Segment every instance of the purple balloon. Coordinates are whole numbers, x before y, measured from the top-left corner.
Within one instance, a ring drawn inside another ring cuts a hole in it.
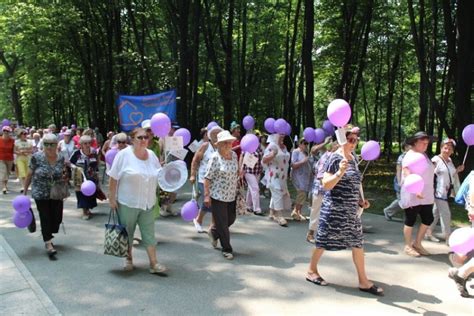
[[[191,201],[186,202],[183,206],[181,210],[181,216],[183,219],[184,220],[189,222],[190,221],[197,217],[199,210],[199,208],[197,203],[195,200],[191,200]]]
[[[325,120],[323,123],[322,128],[326,133],[329,136],[333,136],[335,134],[335,130],[333,125],[329,120]]]
[[[107,151],[105,155],[105,160],[107,164],[111,167],[115,158],[115,157],[119,151],[117,147],[113,147]]]
[[[32,218],[32,213],[28,210],[24,212],[15,212],[13,216],[13,222],[17,228],[24,228],[28,226],[32,221],[33,217]]]
[[[403,167],[407,167],[410,171],[412,173],[419,174],[423,173],[428,166],[428,162],[426,157],[422,154],[417,152],[409,151],[405,156],[403,160]]]
[[[314,142],[315,132],[314,128],[308,127],[304,129],[303,134],[304,139],[309,142]]]
[[[247,130],[252,130],[254,128],[255,122],[254,118],[252,116],[248,115],[244,117],[242,123],[243,127]]]
[[[314,138],[314,142],[317,144],[319,144],[323,142],[326,136],[326,135],[325,131],[321,128],[318,128],[314,130],[314,134],[315,134]]]
[[[2,123],[3,126],[7,126],[11,125],[11,124],[10,120],[6,119],[4,119],[3,118]]]
[[[371,140],[367,142],[362,146],[361,153],[362,159],[369,161],[376,160],[380,155],[380,146],[378,142]]]
[[[449,245],[452,251],[459,254],[465,255],[474,249],[474,228],[470,227],[464,227],[456,229],[450,236],[449,239]]]
[[[291,136],[292,128],[291,126],[287,121],[285,130],[284,134],[288,136]]]
[[[157,113],[152,116],[150,124],[152,131],[154,135],[160,137],[167,137],[171,128],[171,121],[167,115],[163,113]]]
[[[345,100],[341,99],[334,99],[329,105],[327,109],[327,115],[329,120],[332,124],[336,126],[341,127],[347,124],[351,117],[351,109],[349,104]]]
[[[420,175],[414,174],[409,174],[404,180],[403,184],[403,188],[408,192],[413,194],[417,194],[422,192],[424,187],[424,181],[421,177]]]
[[[267,118],[264,123],[264,126],[268,133],[272,134],[275,133],[274,125],[275,123],[275,119],[273,118]]]
[[[183,146],[185,146],[189,144],[191,139],[191,134],[189,130],[185,128],[180,128],[174,132],[173,136],[179,136],[183,137]]]
[[[218,123],[214,121],[212,121],[208,123],[207,127],[207,131],[210,131],[214,126],[218,126]]]
[[[469,124],[464,128],[462,133],[462,137],[465,143],[469,146],[470,146],[474,145],[474,124]]]
[[[89,180],[87,180],[83,182],[81,186],[81,192],[86,196],[92,196],[96,191],[96,186],[94,182]]]
[[[253,134],[246,134],[241,140],[240,144],[242,151],[250,153],[254,153],[257,149],[259,145],[259,140],[257,136]]]
[[[29,210],[31,206],[31,202],[29,198],[27,196],[23,195],[19,195],[13,199],[12,204],[13,208],[18,212],[24,212]]]
[[[74,124],[72,124],[71,127],[71,129],[76,129],[76,125]]]
[[[286,134],[287,128],[287,123],[284,119],[280,118],[276,120],[274,124],[274,131],[277,133],[282,134]]]

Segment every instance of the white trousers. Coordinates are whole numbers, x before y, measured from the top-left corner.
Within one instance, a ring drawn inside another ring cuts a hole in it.
[[[451,214],[448,202],[440,199],[435,199],[435,203],[433,209],[433,213],[434,219],[430,227],[431,232],[433,233],[439,220],[441,221],[441,227],[443,236],[448,237],[451,233]]]
[[[255,213],[255,211],[259,212],[261,211],[260,202],[259,183],[259,179],[256,176],[256,175],[248,173],[245,173],[245,178],[248,185],[248,188],[246,198],[247,208],[252,209]]]

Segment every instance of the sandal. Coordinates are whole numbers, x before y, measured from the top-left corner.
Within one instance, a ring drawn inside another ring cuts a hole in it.
[[[132,271],[134,268],[132,259],[126,259],[125,262],[124,267],[124,271]]]
[[[419,254],[416,250],[409,246],[405,246],[404,251],[407,255],[414,257],[420,257],[420,252]]]
[[[313,273],[308,273],[306,277],[306,279],[307,281],[317,285],[320,286],[327,286],[328,284],[322,277],[317,275]]]
[[[363,292],[369,293],[376,296],[384,296],[384,292],[383,289],[375,285],[373,285],[369,288],[360,288],[359,286],[359,290]]]
[[[281,226],[284,227],[288,227],[287,221],[282,217],[277,217],[279,218],[276,218],[277,223]]]
[[[454,281],[459,292],[462,297],[469,297],[469,294],[466,287],[466,280],[460,277],[457,273],[458,273],[458,269],[456,268],[450,268],[448,271],[448,277],[454,280]]]
[[[416,251],[421,255],[425,256],[429,256],[430,254],[424,247],[420,245],[421,246],[417,246],[413,244],[412,243],[412,248]]]
[[[151,274],[155,274],[161,276],[167,276],[165,272],[167,271],[167,267],[159,263],[156,263],[154,266],[149,269],[149,273]]]

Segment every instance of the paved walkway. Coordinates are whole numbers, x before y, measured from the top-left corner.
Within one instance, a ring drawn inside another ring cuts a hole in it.
[[[0,310],[2,315],[17,315],[21,314],[34,315],[61,315],[56,307],[17,256],[14,251],[6,241],[2,235],[0,235]]]
[[[63,314],[68,315],[128,315],[132,314],[161,315],[339,315],[346,313],[353,315],[407,315],[412,314],[433,315],[473,315],[473,300],[460,297],[453,281],[447,277],[448,261],[446,254],[449,249],[445,244],[426,242],[425,247],[434,254],[428,257],[412,258],[403,254],[402,223],[388,222],[380,215],[364,214],[364,223],[374,226],[372,233],[366,234],[366,264],[369,277],[385,289],[386,297],[379,298],[357,291],[357,278],[349,251],[326,252],[321,260],[320,271],[330,285],[326,287],[319,287],[305,281],[304,276],[313,246],[304,241],[307,223],[290,222],[288,228],[282,228],[264,217],[240,215],[230,231],[236,259],[228,261],[211,248],[206,234],[198,234],[191,223],[186,223],[179,217],[156,220],[158,259],[171,269],[166,279],[148,274],[145,250],[141,245],[134,247],[134,262],[136,269],[132,272],[123,272],[121,259],[103,255],[104,224],[108,215],[107,203],[101,203],[90,221],[81,220],[81,212],[76,209],[74,196],[65,202],[64,218],[66,233],[61,230],[54,240],[58,255],[58,261],[48,261],[39,231],[33,234],[15,227],[11,222],[11,200],[18,194],[19,186],[13,182],[11,194],[0,196],[0,271],[0,315],[28,314],[33,315]],[[184,187],[180,194],[176,209],[190,198],[190,187]],[[467,287],[472,295],[474,286],[472,281]],[[267,207],[269,201],[264,201],[263,206]]]

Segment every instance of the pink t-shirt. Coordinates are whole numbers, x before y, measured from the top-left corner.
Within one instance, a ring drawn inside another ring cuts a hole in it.
[[[424,154],[426,161],[427,167],[422,174],[419,174],[424,181],[424,187],[421,194],[424,198],[419,198],[414,194],[408,192],[404,190],[403,184],[405,176],[403,171],[402,173],[401,180],[401,184],[400,201],[399,203],[400,207],[404,209],[420,205],[429,205],[434,203],[434,167],[430,159]],[[407,158],[410,152],[414,152],[413,150],[409,150],[402,160],[402,168],[406,167]]]

